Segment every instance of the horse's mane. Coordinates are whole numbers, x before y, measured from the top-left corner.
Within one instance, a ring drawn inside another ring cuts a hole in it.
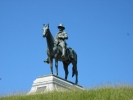
[[[53,41],[54,43],[55,40],[53,36],[50,31],[50,29],[48,29],[48,30],[50,34],[49,34]]]
[[[49,34],[47,42],[50,48],[53,49],[55,41],[53,36],[52,35],[50,31],[50,29],[48,29],[48,36]]]

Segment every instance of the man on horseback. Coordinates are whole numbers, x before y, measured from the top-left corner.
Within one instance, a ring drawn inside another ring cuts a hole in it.
[[[58,45],[62,47],[62,56],[60,57],[65,58],[66,51],[67,47],[67,45],[65,41],[67,38],[68,40],[68,36],[66,32],[64,31],[65,27],[61,24],[58,26],[57,27],[59,30],[59,32],[57,32],[55,40],[55,46],[59,46]],[[70,54],[73,59],[72,49],[70,48],[69,48]],[[48,57],[46,60],[43,61],[49,63]]]

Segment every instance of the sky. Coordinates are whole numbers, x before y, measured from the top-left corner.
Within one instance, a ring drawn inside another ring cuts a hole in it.
[[[77,66],[79,75],[78,76],[79,81],[78,84],[84,87],[90,87],[109,84],[126,84],[133,85],[133,5],[133,0],[66,0],[4,0],[0,0],[0,79],[0,94],[4,93],[8,93],[14,91],[29,91],[31,88],[34,80],[40,76],[46,75],[50,74],[50,69],[49,64],[43,62],[47,57],[46,51],[47,47],[46,39],[42,37],[42,32],[43,24],[48,24],[49,22],[49,27],[52,34],[55,37],[58,30],[57,26],[61,23],[65,26],[65,30],[68,35],[68,40],[66,40],[68,46],[75,50],[78,56],[78,62]],[[62,63],[59,61],[59,77],[64,78],[65,75]],[[69,66],[69,71],[68,80],[74,82],[75,82],[75,77],[72,78],[72,63]],[[54,71],[55,75],[55,66],[53,64]]]

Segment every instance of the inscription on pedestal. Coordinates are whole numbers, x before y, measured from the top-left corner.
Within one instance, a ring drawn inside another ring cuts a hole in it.
[[[37,93],[40,92],[38,93],[46,91],[47,86],[42,86],[44,87],[37,87],[37,92],[36,90]]]

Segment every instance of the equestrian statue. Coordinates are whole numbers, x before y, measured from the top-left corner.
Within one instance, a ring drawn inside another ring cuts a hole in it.
[[[49,24],[46,25],[45,23],[43,26],[43,37],[47,38],[46,39],[47,45],[47,52],[48,58],[45,60],[43,61],[50,64],[51,75],[52,73],[53,75],[53,57],[55,60],[56,75],[58,76],[58,61],[62,61],[65,73],[65,78],[67,81],[68,73],[68,66],[71,62],[73,66],[72,69],[72,78],[75,74],[76,76],[75,84],[79,83],[78,82],[78,77],[77,62],[77,55],[76,53],[72,48],[68,47],[68,46],[65,40],[68,39],[68,35],[67,34],[64,30],[65,30],[65,27],[61,24],[58,26],[59,32],[57,32],[55,40],[51,33],[49,28]]]

